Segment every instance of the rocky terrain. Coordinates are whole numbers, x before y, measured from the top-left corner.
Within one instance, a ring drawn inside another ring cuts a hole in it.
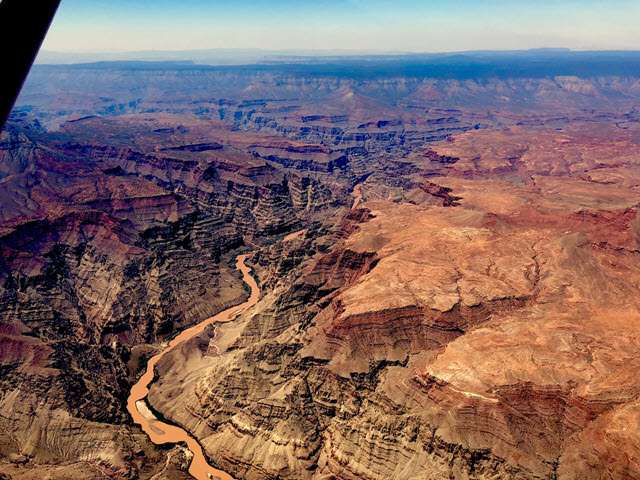
[[[21,122],[10,125],[2,139],[2,284],[2,430],[12,434],[2,438],[3,452],[9,458],[41,461],[77,459],[79,450],[86,459],[131,471],[118,443],[121,436],[133,437],[134,433],[119,426],[130,422],[124,407],[128,390],[147,354],[154,349],[154,345],[185,327],[239,301],[245,294],[232,263],[233,252],[245,245],[259,244],[314,218],[331,205],[341,203],[341,186],[304,171],[286,171],[229,145],[193,143],[187,133],[179,141],[172,135],[161,148],[156,132],[167,122],[149,127],[149,146],[124,146],[117,137],[133,123],[151,119],[137,118],[102,125],[101,121],[74,122],[53,135]],[[77,431],[104,431],[101,442],[80,440]],[[112,129],[114,142],[93,143],[92,133]],[[139,450],[141,446],[125,445],[127,450]],[[75,133],[80,127],[87,135]]]
[[[639,395],[640,322],[638,245],[640,192],[640,76],[571,76],[512,78],[358,78],[293,72],[102,66],[36,68],[0,141],[0,426],[0,473],[9,478],[187,478],[188,455],[181,446],[155,447],[128,417],[125,400],[147,359],[179,331],[247,298],[233,258],[248,251],[263,294],[257,306],[231,322],[212,328],[162,357],[148,400],[159,417],[187,429],[201,444],[211,463],[239,479],[553,479],[640,478]]]
[[[637,261],[638,133],[603,126],[598,134],[589,133],[591,127],[577,125],[563,131],[513,129],[462,134],[411,158],[416,185],[435,161],[450,159],[444,175],[429,178],[455,195],[455,204],[387,199],[370,176],[362,185],[363,201],[341,220],[334,249],[316,255],[302,268],[291,268],[289,264],[320,241],[309,234],[273,247],[260,258],[264,282],[272,287],[256,310],[237,323],[221,327],[215,337],[164,361],[150,399],[155,408],[196,433],[217,463],[239,478],[636,478],[640,445],[634,407],[640,386],[636,380],[638,307],[635,293],[640,279]]]

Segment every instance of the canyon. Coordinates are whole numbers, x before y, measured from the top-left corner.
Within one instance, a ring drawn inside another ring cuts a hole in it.
[[[149,409],[144,399],[149,392],[148,385],[154,380],[155,366],[164,356],[199,334],[206,328],[215,323],[230,321],[245,310],[256,304],[260,295],[259,287],[252,277],[245,263],[247,255],[238,255],[236,268],[243,273],[243,281],[251,287],[251,295],[246,302],[223,311],[212,317],[182,332],[169,342],[162,351],[148,360],[146,367],[146,371],[132,388],[131,393],[127,401],[127,408],[135,423],[140,425],[145,432],[155,444],[176,443],[186,442],[192,458],[189,468],[189,473],[198,480],[208,480],[213,477],[223,479],[231,478],[223,472],[212,468],[208,465],[201,448],[197,441],[186,432],[173,425],[160,422]]]
[[[169,62],[127,62],[35,67],[0,139],[0,433],[0,479],[81,478],[189,479],[193,456],[222,478],[249,479],[640,479],[640,359],[640,220],[640,70],[615,68],[615,57],[599,71],[522,69],[519,75],[502,72],[500,60],[463,69],[452,59],[449,71],[412,63],[380,62],[211,67]],[[181,443],[154,440],[154,427],[184,433]]]

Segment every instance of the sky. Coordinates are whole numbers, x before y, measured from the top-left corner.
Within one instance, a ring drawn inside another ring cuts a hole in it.
[[[501,50],[553,47],[580,49],[640,49],[640,0],[301,0],[63,0],[44,43],[44,50],[64,52],[113,52],[155,50],[185,50],[219,48],[257,48],[273,50],[311,49],[316,50],[357,50],[383,52],[435,52],[490,49]]]

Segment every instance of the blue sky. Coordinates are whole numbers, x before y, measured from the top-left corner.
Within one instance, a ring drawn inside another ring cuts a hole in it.
[[[62,0],[62,4],[44,45],[46,50],[83,52],[90,51],[173,50],[217,48],[310,49],[330,49],[428,52],[479,49],[513,49],[547,47],[566,47],[578,49],[640,49],[640,0],[447,0],[252,0]]]

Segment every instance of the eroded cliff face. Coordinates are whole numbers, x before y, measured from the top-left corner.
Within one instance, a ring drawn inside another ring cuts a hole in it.
[[[307,231],[262,250],[254,261],[266,293],[256,309],[164,359],[149,399],[153,407],[196,434],[215,463],[239,478],[435,478],[637,478],[640,447],[637,425],[637,331],[640,321],[636,291],[639,283],[637,206],[640,196],[636,183],[640,149],[637,132],[605,127],[595,135],[588,124],[562,131],[513,129],[467,133],[411,157],[404,191],[409,197],[420,182],[436,183],[458,199],[453,205],[436,196],[430,204],[388,200],[374,174],[360,185],[362,200],[355,209],[338,213],[327,226]],[[440,176],[423,177],[435,164],[446,165]]]

